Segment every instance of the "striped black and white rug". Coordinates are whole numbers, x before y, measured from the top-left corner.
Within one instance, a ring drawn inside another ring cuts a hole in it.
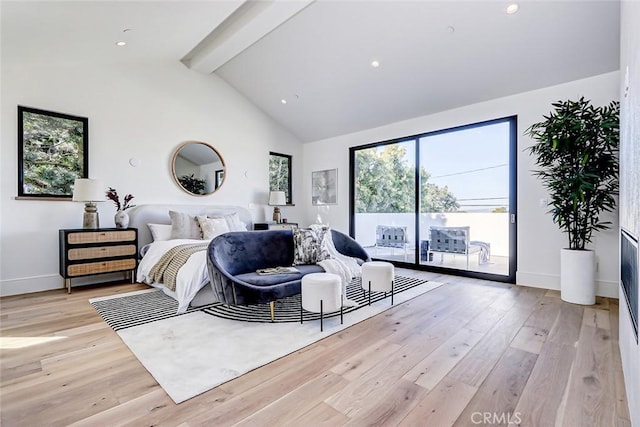
[[[251,322],[271,322],[271,316],[269,303],[255,305],[243,306],[229,306],[221,304],[211,306],[203,309],[205,313],[218,317],[235,320]],[[279,300],[275,304],[274,322],[300,322],[301,310],[301,294]],[[347,287],[347,298],[358,303],[356,307],[346,307],[342,310],[344,314],[357,310],[369,303],[369,292],[364,292],[361,286],[361,278],[355,278]],[[426,280],[400,276],[396,276],[394,282],[394,293],[400,293],[406,290],[425,283]],[[375,292],[371,293],[371,304],[386,298],[391,305],[390,293]],[[303,320],[320,320],[320,314],[303,311]],[[324,313],[325,318],[340,316],[340,312]]]
[[[92,299],[90,302],[110,327],[117,331],[181,315],[176,313],[178,306],[177,301],[156,289],[136,292],[124,296]],[[189,308],[185,314],[197,311],[201,311],[212,316],[239,321],[267,323],[271,321],[271,317],[269,304],[261,304],[245,306],[230,306],[219,303],[196,308]],[[290,297],[276,301],[274,323],[300,322],[300,295]],[[359,304],[355,307],[345,307],[343,312],[345,314],[359,309],[369,304],[369,295],[361,289],[361,278],[356,278],[347,287],[347,297]],[[396,276],[394,283],[394,295],[428,282],[426,280],[401,276]],[[386,294],[373,292],[371,296],[371,304],[386,298],[391,305],[390,293]],[[316,320],[320,318],[320,314],[304,311],[303,320]],[[324,314],[325,318],[339,316],[339,312]]]

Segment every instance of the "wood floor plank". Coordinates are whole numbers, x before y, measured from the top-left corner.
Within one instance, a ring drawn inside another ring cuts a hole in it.
[[[299,417],[294,419],[284,421],[282,425],[284,427],[298,427],[302,426],[325,427],[329,427],[342,426],[349,422],[349,418],[345,415],[323,402],[319,402],[316,406],[306,413]]]
[[[252,414],[236,424],[236,426],[277,425],[281,425],[285,420],[293,418],[298,418],[310,411],[316,406],[315,400],[300,400],[299,396],[314,396],[314,399],[323,399],[331,395],[346,385],[347,381],[341,376],[332,372],[327,372],[319,377],[307,382],[301,386],[292,390],[277,400]]]
[[[508,378],[507,355],[527,353],[514,347],[532,348],[531,330],[549,331],[515,409],[529,415],[522,423],[572,422],[577,419],[584,425],[614,422],[621,426],[629,425],[618,346],[617,313],[619,308],[616,300],[601,297],[589,310],[563,302],[557,292],[397,268],[397,274],[440,281],[445,285],[255,370],[176,406],[144,367],[88,303],[88,299],[148,288],[143,285],[123,284],[75,288],[71,295],[62,289],[0,299],[0,345],[11,340],[13,348],[0,348],[0,426],[132,425],[137,426],[267,425],[314,426],[369,425],[450,426],[472,402],[487,398],[488,385],[496,383],[497,394],[508,393],[518,381]],[[421,366],[441,379],[429,390],[402,378],[463,329],[483,335],[473,348],[453,367],[446,368],[449,354],[442,349],[443,360]],[[339,410],[324,402],[336,400]],[[593,409],[587,410],[581,400],[586,400]],[[502,396],[504,403],[516,397]],[[495,380],[499,372],[506,376]]]
[[[548,336],[548,340],[557,344],[565,344],[569,343],[572,345],[578,341],[583,318],[583,307],[578,305],[563,303],[560,308],[560,312],[551,328]]]
[[[547,331],[541,328],[524,325],[520,330],[511,343],[510,346],[530,353],[539,354],[547,336]]]
[[[558,413],[565,391],[576,352],[575,346],[546,342],[543,346],[533,369],[516,407],[515,412],[519,414],[523,426],[553,426],[558,417]]]
[[[449,375],[472,386],[479,387],[492,370],[519,331],[522,326],[536,308],[533,305],[529,307],[517,304],[518,298],[521,294],[518,294],[511,302],[509,311],[487,332],[487,337],[477,344],[469,353],[469,354],[458,363]],[[538,292],[540,300],[543,296],[544,292]]]
[[[412,381],[428,390],[432,390],[452,369],[480,340],[485,333],[475,331],[468,329],[462,329],[416,365],[408,372],[403,377],[405,380]]]
[[[615,381],[613,376],[612,349],[609,330],[587,326],[591,323],[588,319],[582,325],[575,359],[567,395],[567,404],[562,418],[565,425],[615,425],[617,420],[615,394]]]
[[[620,425],[631,425],[625,385],[618,339],[619,339],[619,311],[618,301],[612,300],[609,305],[610,325],[612,353],[612,358],[614,381],[616,396],[616,412],[618,415]]]
[[[397,344],[388,342],[386,339],[384,339],[374,343],[374,344],[365,348],[361,351],[332,368],[331,372],[335,373],[350,381],[356,379],[376,365],[382,359],[386,359],[399,350],[401,346]]]
[[[383,426],[387,425],[391,426],[396,425],[411,412],[426,395],[428,391],[422,387],[411,382],[401,379],[392,386],[388,390],[380,399],[373,401],[356,417],[344,425],[349,426]]]
[[[478,389],[462,382],[446,376],[434,389],[430,391],[424,399],[418,403],[398,425],[402,427],[429,426],[452,426],[457,419],[476,393]]]
[[[474,423],[479,418],[478,414],[490,414],[495,417],[492,424],[504,425],[511,424],[519,419],[519,415],[515,411],[519,399],[537,359],[537,355],[513,348],[509,348],[483,383],[457,420],[455,426],[467,426]],[[496,419],[501,420],[506,420],[506,422],[495,422]]]
[[[380,399],[384,394],[387,388],[391,386],[425,356],[438,348],[445,341],[441,338],[431,338],[411,342],[400,349],[388,358],[379,360],[378,364],[358,378],[352,381],[342,390],[326,399],[325,402],[352,419],[367,408],[370,401]]]

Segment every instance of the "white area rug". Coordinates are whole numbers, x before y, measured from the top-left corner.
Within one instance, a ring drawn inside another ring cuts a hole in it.
[[[198,311],[117,331],[119,336],[174,401],[180,403],[243,374],[302,348],[357,323],[391,308],[390,297],[344,315],[344,324],[340,324],[340,316],[324,319],[324,332],[320,332],[319,321],[308,321],[304,323],[255,323],[224,319]],[[394,306],[441,286],[442,283],[430,281],[394,295]]]

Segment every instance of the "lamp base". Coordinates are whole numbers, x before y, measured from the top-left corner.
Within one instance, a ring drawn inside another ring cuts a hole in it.
[[[96,205],[91,202],[85,203],[85,209],[83,217],[83,229],[99,229],[99,218]]]
[[[281,221],[281,213],[279,207],[275,206],[277,207],[274,207],[273,218],[272,218],[276,223],[280,223]]]

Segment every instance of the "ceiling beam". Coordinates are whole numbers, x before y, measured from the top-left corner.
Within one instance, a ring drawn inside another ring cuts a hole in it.
[[[185,56],[180,61],[190,69],[208,74],[214,72],[220,67],[315,1],[314,0],[280,1],[275,0],[265,1],[248,0],[244,2]]]

